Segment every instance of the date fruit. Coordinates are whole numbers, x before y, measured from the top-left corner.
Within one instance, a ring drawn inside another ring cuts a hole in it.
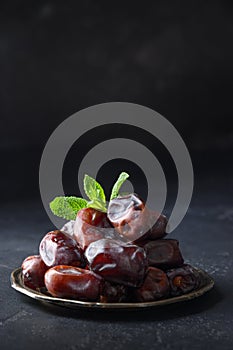
[[[22,264],[22,271],[23,281],[26,286],[32,289],[36,290],[41,288],[44,287],[44,277],[45,273],[48,269],[48,268],[43,261],[39,255],[33,255],[35,256],[30,256],[25,259]]]
[[[169,282],[165,272],[157,268],[153,267],[149,267],[147,271],[145,279],[143,285],[135,290],[135,296],[137,301],[144,302],[148,302],[157,300],[168,296],[170,287],[169,286]]]
[[[44,262],[48,267],[52,267],[58,265],[63,265],[82,266],[84,262],[83,252],[74,239],[67,234],[58,230],[48,232],[42,240],[39,248],[41,257]]]
[[[144,249],[135,245],[111,239],[102,239],[90,244],[85,253],[90,269],[102,276],[102,277],[108,281],[122,284],[129,286],[136,287],[142,284],[147,267],[147,257]]]
[[[73,220],[69,220],[71,221],[66,222],[62,228],[59,230],[61,231],[69,235],[69,236],[73,236],[74,226],[75,221]]]
[[[167,271],[167,275],[170,285],[170,291],[172,296],[178,296],[189,292],[199,287],[201,281],[198,272],[191,266],[187,264],[184,264],[184,265],[178,268],[171,269]]]
[[[163,237],[167,235],[166,231],[167,223],[168,222],[166,216],[155,211],[150,211],[150,228],[146,234],[143,238],[145,239],[145,238],[149,240],[155,240]]]
[[[181,266],[182,265],[184,261],[179,248],[179,243],[177,240],[173,239],[159,239],[161,240],[149,241],[142,245],[146,252],[148,258],[148,262],[149,266],[153,266],[164,269]]]
[[[90,243],[94,242],[103,238],[115,238],[116,234],[114,229],[107,217],[106,213],[100,211],[92,208],[85,208],[80,210],[77,214],[76,220],[74,226],[74,237],[75,239],[83,250],[86,250]]]
[[[100,297],[100,302],[106,303],[109,302],[113,303],[118,302],[122,302],[127,301],[128,295],[128,289],[125,285],[119,284],[114,284],[107,281],[105,281],[104,286],[102,293]]]
[[[92,271],[86,270],[79,268],[71,266],[60,265],[49,269],[45,275],[45,284],[48,291],[52,296],[57,297],[75,299],[86,301],[94,301],[98,300],[102,291],[103,283],[103,279]]]
[[[128,241],[133,242],[137,242],[146,239],[155,239],[160,238],[166,235],[165,229],[167,222],[166,217],[155,212],[151,211],[146,207],[144,201],[135,194],[131,194],[124,196],[120,196],[110,201],[107,214],[109,219],[112,224],[116,229],[121,236],[125,237]]]

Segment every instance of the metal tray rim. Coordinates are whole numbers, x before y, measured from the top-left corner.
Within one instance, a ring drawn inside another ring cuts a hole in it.
[[[108,303],[92,302],[52,297],[37,291],[32,290],[25,286],[23,282],[21,273],[22,269],[20,267],[11,272],[11,286],[19,292],[39,301],[44,302],[51,303],[65,307],[72,308],[87,308],[110,309],[136,309],[161,306],[189,300],[196,298],[204,294],[214,287],[214,279],[210,276],[203,270],[196,268],[195,269],[201,276],[203,281],[204,281],[201,287],[189,293],[179,296],[175,297],[171,297],[151,302],[136,302],[114,303]]]

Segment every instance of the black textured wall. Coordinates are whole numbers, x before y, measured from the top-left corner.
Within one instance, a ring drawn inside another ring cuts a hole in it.
[[[0,148],[6,148],[36,146],[42,147],[55,127],[69,115],[84,107],[107,101],[126,101],[138,103],[154,108],[169,119],[183,135],[191,148],[225,148],[232,144],[233,135],[230,126],[233,113],[232,95],[233,79],[233,40],[232,1],[159,1],[128,3],[124,4],[100,1],[52,1],[34,2],[22,1],[1,1],[0,24],[0,64],[1,68],[0,81],[1,94],[0,101],[2,127],[1,131]]]
[[[196,151],[207,152],[199,160],[209,165],[209,153],[214,157],[215,153],[221,151],[219,159],[233,149],[233,105],[232,101],[233,81],[233,6],[231,1],[162,1],[134,2],[80,1],[19,1],[0,1],[0,154],[4,162],[4,170],[1,174],[0,190],[4,192],[6,187],[4,182],[10,179],[12,192],[20,193],[33,182],[29,193],[38,193],[38,172],[40,156],[47,139],[56,127],[66,118],[78,110],[99,103],[114,101],[124,101],[138,103],[155,109],[171,121],[181,134],[193,155]],[[18,181],[14,182],[16,173]]]

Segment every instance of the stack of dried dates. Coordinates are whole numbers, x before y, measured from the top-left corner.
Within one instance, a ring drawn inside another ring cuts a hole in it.
[[[136,194],[124,195],[111,200],[106,214],[93,208],[85,208],[78,211],[76,220],[65,225],[62,229],[47,233],[40,243],[39,251],[40,255],[27,257],[22,263],[22,272],[24,284],[31,289],[38,290],[46,288],[48,293],[55,297],[73,299],[85,301],[112,302],[149,302],[169,297],[178,296],[198,288],[200,284],[200,277],[192,266],[185,264],[179,248],[179,242],[174,239],[165,239],[167,221],[165,216],[149,210],[143,201]]]

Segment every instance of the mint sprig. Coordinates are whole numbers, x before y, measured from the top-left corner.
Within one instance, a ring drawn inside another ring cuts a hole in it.
[[[91,207],[99,210],[105,212],[107,211],[106,206],[106,199],[104,191],[101,185],[93,178],[88,175],[84,175],[84,190],[87,196],[90,200],[91,201],[87,203],[87,207]]]
[[[53,201],[50,204],[50,208],[54,215],[61,217],[67,220],[75,220],[79,210],[90,207],[98,210],[103,212],[107,212],[106,198],[103,187],[93,178],[88,175],[84,175],[84,190],[89,200],[88,202],[86,199],[73,196],[55,197]],[[118,196],[120,188],[129,176],[126,172],[122,172],[119,176],[117,180],[112,189],[110,200],[115,198]]]
[[[129,174],[125,172],[122,172],[119,176],[117,180],[112,189],[111,196],[110,195],[110,200],[111,200],[117,197],[119,193],[120,188],[127,179],[128,177],[129,179]]]
[[[50,203],[50,208],[53,213],[54,214],[59,217],[61,217],[68,220],[75,220],[78,211],[83,208],[87,207],[87,202],[85,199],[73,196],[65,197],[59,196],[61,197],[57,197],[51,202]]]
[[[88,175],[85,175],[84,178],[84,190],[88,198],[92,201],[96,200],[97,199],[101,201],[105,204],[106,203],[106,199],[104,191],[101,185],[93,178]]]

